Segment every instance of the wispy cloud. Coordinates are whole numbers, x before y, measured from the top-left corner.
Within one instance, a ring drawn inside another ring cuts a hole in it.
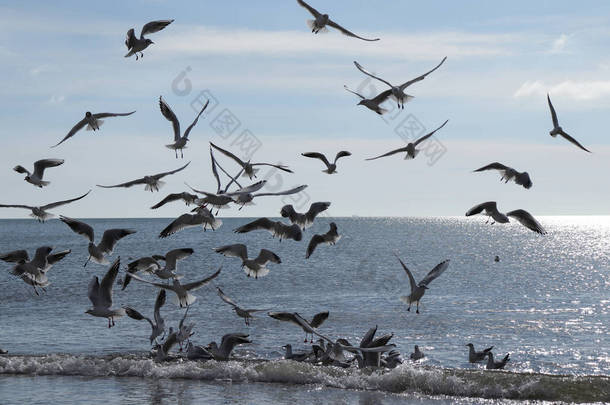
[[[552,42],[552,44],[551,48],[549,52],[553,54],[557,54],[565,52],[565,49],[568,42],[569,36],[565,34],[562,34]]]
[[[556,96],[564,97],[576,100],[598,100],[610,97],[610,80],[594,80],[576,81],[568,80],[553,84],[546,84],[545,82],[536,80],[537,81],[528,81],[522,84],[513,95],[515,98],[537,96],[543,96],[550,93]]]

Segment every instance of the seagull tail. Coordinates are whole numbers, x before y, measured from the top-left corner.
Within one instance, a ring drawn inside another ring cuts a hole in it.
[[[270,270],[265,267],[258,270],[254,270],[247,268],[249,267],[244,267],[244,272],[250,277],[256,277],[254,278],[263,277],[267,275],[268,275],[269,271]]]
[[[315,20],[309,19],[307,20],[306,21],[307,25],[310,29],[314,30],[315,26]]]
[[[188,292],[186,296],[184,299],[180,299],[177,295],[174,295],[172,301],[176,304],[182,307],[187,307],[194,303],[196,301],[196,297],[189,293]]]
[[[51,183],[48,181],[41,181],[40,184],[41,187],[44,187],[49,185]]]
[[[400,301],[401,301],[406,304],[409,305],[411,303],[410,299],[410,295],[408,296],[403,296],[399,297]]]
[[[104,121],[105,120],[98,119],[96,120],[97,128],[94,129],[90,124],[87,124],[86,129],[88,131],[100,129],[98,128],[103,125]]]

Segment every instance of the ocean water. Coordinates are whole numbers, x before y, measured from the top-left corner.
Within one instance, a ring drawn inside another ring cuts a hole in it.
[[[56,219],[42,225],[32,220],[0,220],[0,252],[26,248],[32,254],[36,247],[47,244],[59,250],[72,249],[72,253],[49,271],[50,287],[38,297],[27,284],[9,274],[10,264],[0,263],[0,347],[10,352],[0,358],[0,404],[57,402],[77,405],[93,398],[105,398],[111,403],[201,403],[202,397],[211,403],[341,403],[384,404],[405,403],[524,403],[532,401],[610,402],[610,217],[541,217],[549,235],[540,236],[517,224],[487,225],[482,218],[321,218],[305,232],[303,242],[279,241],[264,231],[238,235],[231,231],[251,219],[224,218],[217,232],[189,229],[163,240],[156,237],[170,219],[136,219],[88,220],[100,238],[105,228],[132,227],[138,232],[120,241],[113,255],[126,264],[131,258],[162,253],[175,248],[192,247],[196,253],[178,264],[185,283],[206,277],[222,266],[221,274],[212,284],[194,292],[198,299],[189,311],[189,319],[196,323],[193,343],[204,345],[230,332],[247,332],[254,343],[236,348],[235,360],[221,363],[178,360],[157,365],[148,357],[150,325],[127,318],[118,319],[114,328],[108,329],[106,320],[88,316],[87,284],[94,275],[101,277],[109,267],[91,263],[85,269],[86,241]],[[394,370],[335,369],[282,360],[282,345],[290,342],[297,351],[310,349],[300,328],[269,318],[263,312],[247,327],[215,293],[216,285],[243,307],[299,312],[306,317],[327,309],[331,315],[319,330],[332,338],[344,337],[356,345],[368,329],[376,325],[380,334],[394,333],[393,341],[406,359],[416,343],[427,356],[418,364],[407,362]],[[233,243],[246,243],[252,256],[261,248],[271,249],[282,258],[282,265],[269,264],[270,274],[258,280],[245,277],[238,260],[213,253],[214,247]],[[419,280],[441,260],[451,259],[449,269],[429,286],[417,315],[398,299],[409,293],[409,282],[392,252],[397,252]],[[115,287],[114,306],[129,305],[151,316],[157,289],[134,280],[124,292]],[[467,342],[479,348],[493,345],[496,357],[512,354],[505,371],[489,371],[467,362]],[[343,236],[336,246],[320,246],[309,260],[303,258],[310,236],[327,231],[329,221],[334,220]],[[161,309],[167,325],[176,327],[184,312],[170,301]]]

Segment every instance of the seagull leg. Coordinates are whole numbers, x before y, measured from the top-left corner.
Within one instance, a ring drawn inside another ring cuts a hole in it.
[[[115,323],[113,317],[109,318],[111,319],[112,326],[115,326]]]
[[[108,328],[111,328],[110,318],[108,318]]]
[[[84,264],[83,267],[86,267],[91,258],[91,256],[89,256],[87,260]]]
[[[177,153],[177,149],[175,149],[175,158],[177,159],[178,158]]]
[[[136,57],[136,62],[138,59],[138,55],[136,51],[135,55]]]
[[[183,158],[183,149],[181,149],[181,158]]]
[[[417,304],[416,313],[419,314],[419,301],[417,301]]]

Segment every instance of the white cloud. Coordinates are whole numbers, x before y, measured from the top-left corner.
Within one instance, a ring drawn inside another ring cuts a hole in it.
[[[565,52],[565,50],[569,37],[569,36],[565,34],[561,34],[558,38],[553,41],[552,44],[551,48],[549,52],[553,54],[556,54]]]
[[[564,97],[576,100],[595,100],[604,99],[610,97],[610,80],[599,80],[577,81],[568,80],[553,84],[546,84],[545,82],[536,80],[537,81],[527,81],[521,85],[513,95],[515,98],[537,96],[544,96],[548,93],[561,97]]]

